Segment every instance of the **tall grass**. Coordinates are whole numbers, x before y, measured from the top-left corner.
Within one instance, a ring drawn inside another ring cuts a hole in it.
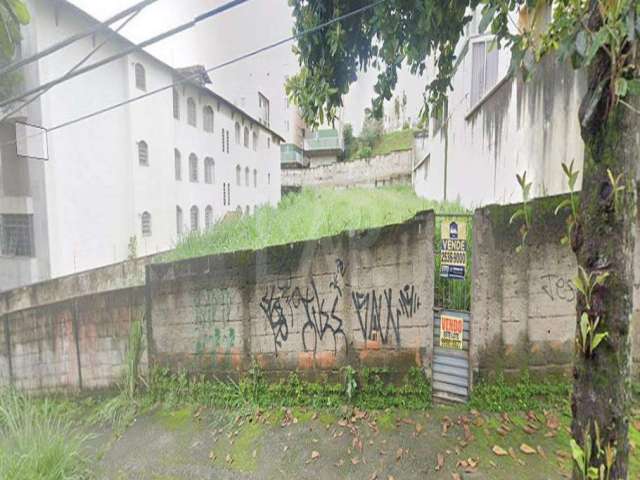
[[[143,380],[138,368],[142,357],[144,336],[143,323],[139,320],[135,320],[131,325],[128,338],[128,347],[126,353],[126,369],[121,380],[118,394],[100,406],[92,419],[94,423],[107,424],[111,426],[116,434],[121,434],[127,426],[132,423],[140,407],[137,395],[140,384]]]
[[[74,428],[73,424],[55,404],[46,400],[34,400],[11,390],[0,391],[0,480],[83,480],[91,477],[87,459],[83,451],[87,436]]]
[[[342,231],[378,227],[407,220],[422,210],[433,209],[439,213],[464,213],[463,206],[455,202],[443,203],[420,198],[408,187],[388,187],[377,189],[357,188],[342,190],[328,188],[306,189],[299,193],[286,195],[277,207],[266,206],[258,209],[255,214],[216,224],[209,232],[188,234],[173,250],[162,257],[160,261],[169,261],[240,250],[257,250],[268,246],[320,238],[338,234]]]

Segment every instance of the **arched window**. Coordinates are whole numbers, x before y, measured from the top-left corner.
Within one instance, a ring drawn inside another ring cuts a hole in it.
[[[249,128],[245,126],[244,129],[244,146],[247,148],[249,148]]]
[[[196,104],[194,99],[190,96],[187,101],[187,120],[188,124],[195,127],[197,123]]]
[[[178,149],[174,149],[174,164],[175,176],[175,180],[179,181],[182,180],[181,169],[181,154],[179,150]]]
[[[152,235],[151,214],[146,211],[142,213],[141,218],[141,226],[142,236],[144,237],[148,237]]]
[[[250,170],[247,166],[245,169],[245,185],[248,186],[249,186],[250,176]]]
[[[257,187],[257,171],[255,168],[253,171],[253,179],[254,187]]]
[[[191,231],[197,231],[199,228],[199,212],[198,207],[194,205],[194,206],[191,207],[190,212]]]
[[[258,134],[257,132],[253,132],[253,142],[252,146],[254,151],[257,151],[258,147]]]
[[[142,166],[148,166],[149,164],[149,159],[148,144],[144,141],[142,140],[137,143],[139,164]]]
[[[225,152],[225,128],[221,129],[222,151],[223,152]]]
[[[238,165],[236,168],[236,185],[239,186],[241,185],[241,167]]]
[[[205,209],[205,227],[206,229],[210,229],[213,225],[213,209],[211,205],[208,205]]]
[[[176,87],[172,89],[173,101],[173,115],[175,119],[179,119],[180,117],[180,104],[179,93]]]
[[[198,157],[193,153],[191,153],[189,157],[189,174],[190,182],[194,183],[198,182]]]
[[[215,181],[215,163],[213,159],[209,157],[206,157],[204,161],[205,167],[205,174],[204,172],[205,178],[205,183],[210,184],[214,183]]]
[[[203,127],[204,131],[209,132],[214,132],[214,115],[213,108],[207,105],[203,109]]]
[[[237,121],[235,124],[235,143],[238,145],[240,145],[241,139],[241,128],[239,123]]]
[[[183,224],[184,226],[183,214],[182,210],[180,206],[176,206],[176,231],[178,236],[181,236],[183,232]]]
[[[137,88],[141,90],[146,91],[146,72],[144,67],[141,63],[136,63],[134,68],[135,74],[135,83]]]

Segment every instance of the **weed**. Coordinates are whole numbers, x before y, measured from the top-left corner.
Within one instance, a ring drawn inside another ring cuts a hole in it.
[[[39,401],[29,398],[14,391],[0,391],[0,477],[4,480],[77,480],[90,478],[89,464],[82,450],[88,438],[73,427],[73,423],[66,417],[64,410],[54,403],[47,401]]]
[[[481,411],[502,412],[508,412],[538,410],[562,405],[568,402],[571,386],[564,378],[558,378],[553,380],[537,381],[533,380],[528,371],[524,371],[517,380],[511,382],[506,380],[501,373],[494,381],[481,382],[475,386],[472,392],[470,403],[470,407]]]

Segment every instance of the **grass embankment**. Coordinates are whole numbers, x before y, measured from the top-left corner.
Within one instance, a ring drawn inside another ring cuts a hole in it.
[[[394,152],[411,150],[413,147],[413,142],[414,130],[410,129],[406,129],[398,131],[383,134],[374,145],[371,152],[371,157],[386,155]],[[350,160],[360,159],[359,150],[357,147],[354,154]]]
[[[458,213],[465,210],[456,202],[442,203],[419,198],[409,187],[391,187],[378,189],[355,189],[337,190],[328,188],[306,189],[299,193],[285,196],[277,207],[265,206],[257,209],[256,214],[218,223],[209,232],[193,233],[186,237],[171,251],[161,257],[159,261],[170,261],[242,250],[255,250],[270,246],[314,239],[335,235],[347,230],[365,229],[403,222],[422,210],[433,209],[439,213]]]

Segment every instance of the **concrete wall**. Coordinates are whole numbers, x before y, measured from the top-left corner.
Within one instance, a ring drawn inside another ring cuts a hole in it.
[[[411,366],[429,367],[432,341],[433,273],[433,245],[434,217],[432,213],[425,213],[406,223],[362,232],[348,233],[320,240],[273,247],[257,252],[242,252],[150,266],[147,287],[147,305],[151,327],[150,356],[154,364],[203,373],[246,371],[254,358],[268,372],[275,373],[298,369],[303,373],[330,369],[348,364],[386,366],[392,370],[405,371]]]
[[[298,189],[306,187],[314,187],[323,186],[344,188],[353,187],[371,187],[394,184],[411,184],[411,177],[413,157],[413,151],[396,152],[385,156],[379,156],[368,159],[334,163],[330,165],[306,169],[290,169],[282,170],[282,183],[283,189]]]
[[[520,205],[490,206],[476,210],[474,218],[473,241],[472,320],[471,364],[474,369],[485,372],[497,369],[518,370],[523,368],[566,371],[572,364],[576,322],[576,290],[572,280],[577,274],[576,258],[570,246],[559,243],[566,232],[566,217],[553,215],[554,208],[566,196],[556,196],[537,200],[532,204],[533,216],[532,228],[527,237],[526,246],[519,254],[515,249],[520,243],[519,224],[509,225],[509,218]],[[633,374],[637,377],[640,372],[640,283],[636,283],[634,291],[634,304],[636,309],[631,326],[633,366]],[[640,245],[636,245],[636,275],[640,275]]]

